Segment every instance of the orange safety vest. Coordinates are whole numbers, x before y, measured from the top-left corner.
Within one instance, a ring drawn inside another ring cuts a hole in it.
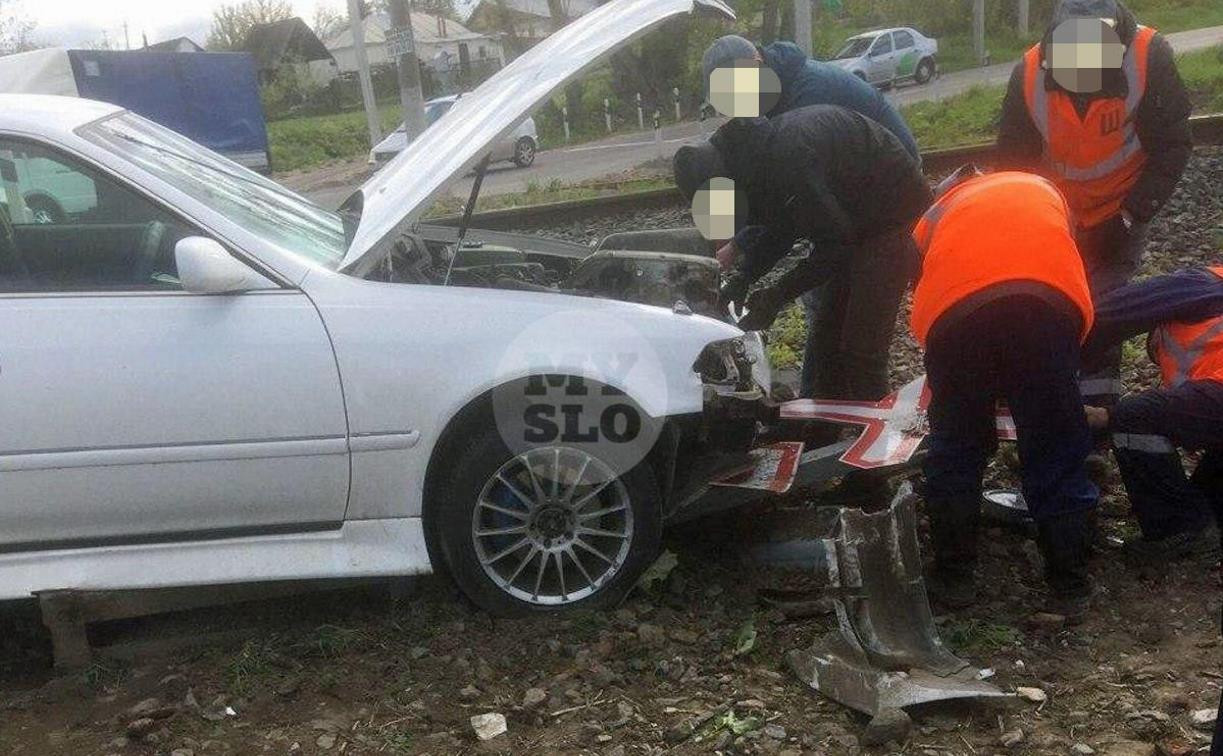
[[[974,178],[955,187],[938,200],[918,222],[912,235],[923,256],[922,270],[915,289],[911,319],[912,332],[924,348],[931,327],[942,314],[967,297],[996,284],[1015,281],[1032,281],[1045,284],[1066,295],[1082,314],[1082,338],[1087,336],[1095,316],[1085,270],[1073,235],[1067,203],[1054,184],[1040,176],[1018,172],[1003,172]]]
[[[1148,158],[1136,130],[1136,115],[1146,90],[1150,44],[1156,33],[1152,28],[1140,26],[1124,55],[1122,67],[1129,91],[1124,98],[1100,98],[1091,102],[1084,117],[1080,117],[1068,92],[1046,88],[1046,73],[1041,66],[1040,45],[1033,46],[1024,56],[1025,75],[1024,90],[1028,111],[1043,140],[1045,168],[1066,197],[1080,227],[1093,227],[1119,214],[1125,197],[1138,179]]]
[[[1163,325],[1153,333],[1153,349],[1166,387],[1176,387],[1188,381],[1209,380],[1223,382],[1223,315],[1195,323],[1171,323]],[[1209,268],[1223,279],[1223,266]]]

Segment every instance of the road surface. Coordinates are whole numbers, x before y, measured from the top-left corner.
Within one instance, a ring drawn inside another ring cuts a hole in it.
[[[704,124],[684,123],[662,128],[657,141],[652,131],[621,135],[572,147],[563,147],[539,152],[533,165],[523,170],[506,162],[491,167],[484,180],[482,196],[526,191],[531,182],[542,187],[554,180],[570,183],[598,178],[626,171],[657,158],[670,159],[679,146],[699,138],[716,127],[720,121],[712,120]],[[901,87],[885,95],[897,106],[945,99],[975,87],[1005,84],[1015,63],[1010,62],[947,74],[926,85]],[[1166,35],[1176,52],[1185,53],[1223,43],[1223,25]],[[336,207],[354,190],[356,183],[332,184],[320,188],[298,187],[299,191],[325,207]],[[464,197],[470,192],[471,176],[456,180],[450,187],[451,194]]]

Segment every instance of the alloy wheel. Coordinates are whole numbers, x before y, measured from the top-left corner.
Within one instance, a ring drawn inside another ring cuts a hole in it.
[[[534,605],[555,606],[576,602],[597,592],[622,570],[633,542],[634,521],[628,489],[605,463],[581,450],[569,447],[551,446],[529,450],[508,460],[484,484],[472,516],[471,535],[482,570],[500,589],[520,600]]]

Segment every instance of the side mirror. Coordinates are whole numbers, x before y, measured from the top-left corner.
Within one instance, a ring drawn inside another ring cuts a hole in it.
[[[186,291],[199,294],[213,294],[232,293],[273,286],[271,282],[230,255],[221,244],[211,238],[192,236],[179,240],[174,249],[179,280]]]

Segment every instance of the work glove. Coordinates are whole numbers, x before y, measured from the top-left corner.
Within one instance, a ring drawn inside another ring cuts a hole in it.
[[[727,276],[719,292],[719,308],[733,307],[736,317],[741,313],[751,283],[747,274],[741,271],[736,271]]]
[[[758,331],[768,329],[786,304],[791,299],[778,286],[766,286],[756,290],[749,295],[745,303],[747,314],[738,321],[738,326],[746,331]]]

